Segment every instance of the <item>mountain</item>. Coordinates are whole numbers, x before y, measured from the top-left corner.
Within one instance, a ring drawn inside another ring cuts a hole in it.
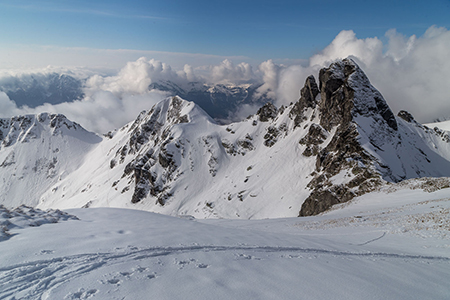
[[[135,121],[100,138],[77,127],[62,126],[61,134],[55,134],[49,119],[41,122],[38,116],[30,117],[43,137],[9,145],[7,137],[13,126],[5,127],[0,152],[4,167],[0,170],[4,186],[15,191],[5,195],[3,200],[11,204],[33,204],[43,208],[95,207],[105,206],[133,208],[172,215],[191,215],[197,218],[265,218],[315,215],[328,209],[332,206],[376,190],[387,184],[413,178],[450,176],[450,138],[448,132],[438,129],[431,129],[416,122],[405,110],[395,117],[380,93],[375,89],[361,69],[350,59],[343,59],[320,71],[317,83],[313,75],[307,78],[298,101],[286,107],[277,108],[268,102],[257,113],[244,121],[220,126],[197,105],[177,97],[170,97],[155,105],[151,110],[142,112]],[[50,163],[44,163],[43,171],[38,174],[33,173],[33,168],[42,157],[51,162],[56,150],[48,145],[58,145],[57,163],[55,171]],[[14,136],[23,137],[31,126],[17,124]],[[20,194],[23,185],[30,191],[27,198]],[[12,148],[16,154],[7,160]],[[46,179],[48,172],[55,175]],[[16,174],[25,174],[20,180]]]
[[[257,90],[262,85],[257,83],[236,85],[230,84],[209,84],[197,82],[190,82],[182,87],[171,81],[165,80],[161,80],[150,84],[149,89],[153,89],[165,91],[174,96],[178,96],[186,100],[191,101],[197,104],[213,118],[219,121],[229,120],[243,105],[261,106],[270,101],[266,94],[259,94]]]
[[[36,73],[34,74],[30,74],[5,78],[0,81],[0,91],[5,92],[11,100],[14,100],[18,107],[25,105],[31,107],[35,107],[45,103],[56,104],[67,102],[71,102],[75,100],[83,98],[84,94],[82,89],[83,83],[81,80],[66,74],[51,73],[47,74]]]
[[[79,124],[69,121],[64,115],[42,113],[38,115],[32,115],[20,116],[7,119],[0,119],[0,188],[2,192],[0,196],[0,203],[9,206],[14,206],[18,203],[26,203],[33,206],[38,204],[39,197],[65,176],[69,175],[79,167],[89,151],[101,141],[100,137],[83,129]]]

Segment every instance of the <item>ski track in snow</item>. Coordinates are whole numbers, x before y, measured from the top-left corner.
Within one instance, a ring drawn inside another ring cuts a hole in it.
[[[141,249],[129,246],[125,251],[116,248],[116,252],[104,253],[93,253],[53,258],[46,260],[37,260],[0,268],[0,299],[8,298],[15,299],[14,295],[26,293],[21,299],[46,299],[46,295],[53,289],[74,279],[105,267],[135,261],[139,261],[168,256],[174,256],[187,253],[228,252],[235,255],[235,259],[254,259],[253,255],[241,253],[246,252],[267,253],[268,255],[279,254],[281,259],[303,258],[307,259],[312,257],[323,256],[368,259],[401,260],[406,263],[415,262],[430,262],[446,263],[450,262],[450,257],[415,255],[375,252],[351,252],[321,249],[294,247],[248,246],[216,246],[207,245],[203,246],[155,247]],[[98,289],[91,289],[85,290],[81,287],[78,292],[65,296],[71,299],[86,299],[97,293]],[[207,268],[211,266],[203,263],[197,263],[196,259],[192,258],[188,261],[175,259],[181,269],[187,264],[194,262],[197,268]],[[120,276],[129,277],[137,272],[141,273],[149,269],[138,267],[129,272],[120,272]],[[121,280],[114,275],[112,278],[100,281],[104,284],[119,285]],[[149,279],[156,278],[156,273],[151,273],[145,276]],[[52,250],[43,250],[40,254],[52,254]],[[365,243],[366,244],[384,236],[384,235]],[[259,261],[265,258],[258,258]],[[297,254],[305,254],[303,256]]]

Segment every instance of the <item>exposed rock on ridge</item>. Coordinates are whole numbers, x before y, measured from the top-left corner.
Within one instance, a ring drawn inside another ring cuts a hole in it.
[[[301,96],[300,100],[295,103],[292,108],[290,112],[290,116],[294,118],[294,124],[296,128],[301,122],[306,120],[304,113],[307,108],[315,108],[317,104],[317,97],[319,93],[319,90],[315,81],[314,76],[310,75],[306,80],[304,87],[300,91]]]
[[[315,215],[326,210],[335,204],[345,202],[355,197],[371,191],[377,186],[381,185],[383,175],[376,169],[382,169],[376,158],[361,145],[361,134],[367,134],[370,141],[375,147],[396,134],[398,126],[394,115],[381,95],[370,83],[367,77],[352,59],[345,59],[332,64],[329,68],[321,69],[319,75],[320,99],[319,105],[320,125],[328,132],[335,131],[331,141],[318,152],[316,141],[312,151],[303,154],[308,155],[317,155],[314,177],[307,186],[312,190],[310,196],[304,201],[299,216]],[[344,174],[349,178],[344,183],[332,184],[332,177]],[[303,102],[294,106],[306,106],[305,100],[302,96],[299,102]],[[370,124],[369,128],[362,128],[358,122]],[[303,90],[310,85],[311,78],[308,78]],[[311,132],[311,125],[309,135],[319,136],[319,133]],[[310,141],[315,139],[308,137]]]

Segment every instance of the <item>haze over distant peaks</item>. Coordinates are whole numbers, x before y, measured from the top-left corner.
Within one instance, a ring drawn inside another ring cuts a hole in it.
[[[11,100],[12,100],[16,103],[18,107],[25,105],[29,107],[35,107],[43,104],[44,103],[57,104],[82,99],[84,95],[82,88],[83,82],[75,77],[66,74],[50,73],[46,74],[42,73],[37,73],[33,74],[27,74],[20,76],[12,76],[7,78],[3,78],[0,82],[0,91],[5,92]]]

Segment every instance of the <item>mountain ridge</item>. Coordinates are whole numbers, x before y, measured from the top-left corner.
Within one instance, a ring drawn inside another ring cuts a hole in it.
[[[286,107],[277,108],[268,102],[254,115],[240,122],[220,126],[197,105],[177,97],[170,97],[141,113],[136,120],[104,136],[95,138],[96,142],[85,146],[85,152],[78,155],[78,162],[70,167],[70,171],[34,195],[33,204],[43,208],[89,207],[108,206],[134,208],[172,215],[192,215],[198,218],[260,218],[316,215],[334,205],[375,190],[387,182],[398,182],[409,178],[450,176],[450,140],[448,132],[431,129],[416,122],[404,112],[395,117],[380,93],[373,87],[364,72],[349,58],[334,63],[320,71],[317,84],[313,75],[307,78],[299,100]],[[6,176],[9,169],[3,168],[1,174],[10,187],[17,183]]]

